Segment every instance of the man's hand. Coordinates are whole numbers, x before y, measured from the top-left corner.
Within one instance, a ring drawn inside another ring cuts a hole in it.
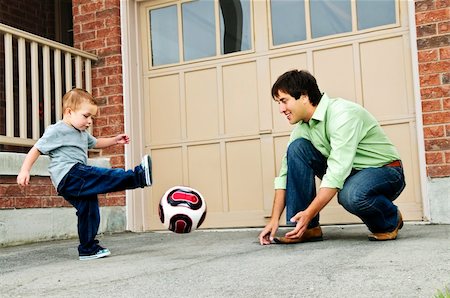
[[[306,231],[309,224],[312,218],[304,211],[300,211],[302,212],[299,212],[289,220],[292,222],[296,222],[297,223],[295,229],[285,234],[286,239],[287,238],[300,238],[304,233]]]
[[[278,222],[276,221],[271,222],[270,221],[259,235],[259,240],[261,245],[267,245],[272,243],[274,237],[279,226]]]

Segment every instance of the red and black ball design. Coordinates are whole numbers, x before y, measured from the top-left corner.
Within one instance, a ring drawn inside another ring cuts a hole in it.
[[[160,219],[164,226],[166,228],[176,233],[188,233],[200,227],[204,221],[206,216],[206,203],[201,193],[191,187],[183,186],[175,186],[166,191],[160,200],[159,209],[159,213]]]

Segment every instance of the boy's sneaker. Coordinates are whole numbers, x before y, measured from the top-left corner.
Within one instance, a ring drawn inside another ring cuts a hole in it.
[[[79,260],[91,260],[100,258],[105,257],[110,255],[112,253],[106,248],[101,248],[101,249],[97,251],[97,252],[90,255],[81,255],[79,256]]]
[[[144,170],[145,174],[146,186],[151,186],[152,184],[152,164],[151,159],[149,155],[145,155],[142,160],[141,165],[141,166]]]

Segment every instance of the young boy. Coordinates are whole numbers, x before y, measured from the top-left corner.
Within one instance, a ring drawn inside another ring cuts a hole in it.
[[[91,148],[105,148],[117,144],[129,144],[129,137],[123,133],[114,137],[104,138],[94,138],[87,130],[92,124],[93,118],[97,113],[98,107],[92,95],[84,90],[76,88],[63,95],[63,119],[48,127],[42,136],[30,150],[24,161],[17,179],[17,183],[22,186],[28,185],[30,178],[30,170],[41,153],[50,156],[50,164],[48,168],[53,183],[59,194],[76,208],[78,220],[78,232],[80,243],[78,248],[80,260],[88,260],[100,258],[110,255],[110,251],[100,246],[95,238],[97,234],[100,222],[99,204],[97,195],[100,194],[148,186],[152,185],[151,158],[146,154],[141,163],[132,170],[102,168],[87,166],[87,151]]]

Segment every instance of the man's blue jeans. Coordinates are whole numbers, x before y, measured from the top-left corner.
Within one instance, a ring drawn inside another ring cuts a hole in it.
[[[78,249],[80,255],[89,255],[97,252],[100,248],[98,242],[95,238],[97,234],[100,222],[99,204],[97,195],[101,194],[129,189],[133,189],[145,186],[145,174],[143,169],[140,165],[136,166],[134,170],[127,170],[116,168],[112,169],[89,166],[78,163],[74,165],[59,184],[57,191],[62,196],[76,208],[78,220],[78,232],[80,243]]]
[[[398,223],[398,208],[393,203],[405,187],[405,181],[402,167],[381,167],[359,170],[353,170],[338,193],[338,202],[348,211],[361,219],[372,233],[393,231]],[[288,166],[286,192],[286,211],[287,223],[291,224],[289,219],[299,212],[305,210],[316,196],[315,176],[322,178],[327,168],[327,159],[307,140],[301,137],[290,144],[287,151],[287,162]],[[319,225],[319,214],[313,218],[308,227],[312,228]]]

